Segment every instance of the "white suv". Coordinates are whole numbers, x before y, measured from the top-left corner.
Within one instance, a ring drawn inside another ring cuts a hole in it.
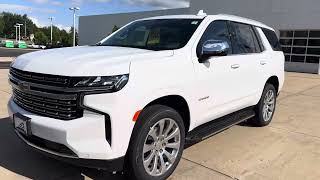
[[[26,143],[35,149],[55,158],[83,166],[104,169],[114,172],[123,171],[140,180],[155,179],[165,179],[173,172],[180,160],[184,148],[211,136],[231,126],[246,120],[256,126],[264,126],[269,124],[275,111],[276,99],[284,83],[284,57],[273,29],[261,23],[248,19],[227,15],[200,15],[184,15],[155,17],[135,21],[125,26],[95,45],[78,47],[57,49],[35,52],[20,56],[12,63],[9,76],[13,91],[13,95],[8,104],[9,113],[14,125],[16,134]]]

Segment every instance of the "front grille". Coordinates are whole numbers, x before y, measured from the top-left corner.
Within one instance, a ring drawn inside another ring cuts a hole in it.
[[[77,98],[76,96],[72,99],[65,100],[61,94],[55,98],[48,98],[43,96],[35,95],[23,92],[17,89],[13,88],[13,98],[14,102],[24,109],[30,112],[41,115],[49,117],[51,117],[64,120],[69,120],[81,117],[82,115],[82,111],[78,106],[77,102]]]
[[[24,71],[13,68],[10,69],[10,74],[14,77],[18,79],[23,81],[30,82],[38,84],[54,86],[62,87],[66,87],[68,86],[70,81],[70,77],[64,76],[52,75],[37,73]]]
[[[24,71],[12,68],[10,70],[10,81],[13,87],[13,101],[22,108],[29,112],[31,112],[42,116],[49,117],[62,120],[70,120],[82,117],[83,115],[83,108],[80,107],[80,94],[75,92],[64,92],[64,89],[67,89],[71,78],[64,76],[51,75]]]

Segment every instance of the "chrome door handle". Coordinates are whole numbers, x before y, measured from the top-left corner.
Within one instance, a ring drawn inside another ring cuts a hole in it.
[[[230,66],[232,67],[230,68],[235,69],[237,69],[241,66],[238,64],[234,64]]]
[[[265,61],[260,61],[261,66],[262,65],[266,65],[268,63]]]

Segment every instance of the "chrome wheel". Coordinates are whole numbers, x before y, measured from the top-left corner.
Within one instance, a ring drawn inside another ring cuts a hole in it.
[[[263,111],[262,109],[263,113],[263,117],[264,121],[270,121],[274,112],[275,106],[275,95],[273,90],[269,90],[266,94],[264,100]]]
[[[160,176],[167,172],[171,168],[175,161],[178,155],[180,147],[181,141],[181,137],[180,130],[178,124],[174,120],[169,118],[159,120],[153,127],[151,127],[145,140],[142,154],[144,167],[147,173],[152,176]]]

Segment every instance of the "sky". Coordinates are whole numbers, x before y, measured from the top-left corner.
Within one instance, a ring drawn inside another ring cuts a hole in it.
[[[35,24],[40,27],[49,26],[50,22],[49,17],[54,17],[53,24],[61,29],[69,30],[72,25],[73,21],[72,13],[69,9],[69,7],[80,7],[81,9],[76,14],[80,16],[102,14],[109,14],[126,12],[149,11],[147,10],[165,9],[187,7],[190,5],[189,0],[0,0],[0,12],[4,11],[9,12],[20,14],[27,14],[30,19],[32,19]]]

